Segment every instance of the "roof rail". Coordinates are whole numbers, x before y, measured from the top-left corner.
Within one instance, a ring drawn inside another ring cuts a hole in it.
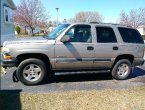
[[[88,23],[95,24],[100,24],[100,22],[90,22]]]
[[[115,25],[119,25],[121,24],[113,23],[101,23],[104,24],[110,24]]]
[[[108,24],[115,25],[119,25],[128,27],[132,27],[132,26],[121,24],[113,23],[109,23],[97,22],[89,22],[93,24],[93,23],[96,24]]]
[[[121,24],[113,23],[109,23],[97,22],[88,22],[90,23],[94,24],[92,23],[97,24],[110,24],[115,25],[119,25]]]

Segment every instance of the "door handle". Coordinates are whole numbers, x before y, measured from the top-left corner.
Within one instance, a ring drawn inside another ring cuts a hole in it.
[[[90,46],[89,47],[88,45],[87,50],[94,50],[94,47]]]
[[[115,47],[114,45],[113,50],[118,50],[119,49],[116,45]]]

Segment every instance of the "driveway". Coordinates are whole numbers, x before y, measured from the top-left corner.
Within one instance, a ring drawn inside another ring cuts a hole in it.
[[[141,67],[136,67],[133,71],[132,75],[126,80],[114,80],[109,73],[90,73],[84,72],[84,74],[60,75],[56,75],[54,79],[50,82],[45,82],[44,84],[35,86],[26,86],[22,84],[19,82],[13,82],[13,77],[12,77],[15,70],[15,68],[13,68],[7,71],[7,73],[1,77],[1,90],[21,90],[22,92],[37,93],[56,92],[68,91],[77,90],[93,90],[112,89],[121,89],[125,88],[141,86],[145,86],[145,65]]]

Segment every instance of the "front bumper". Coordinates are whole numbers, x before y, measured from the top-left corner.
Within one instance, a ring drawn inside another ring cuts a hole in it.
[[[13,58],[9,60],[4,59],[3,55],[2,57],[1,55],[1,66],[4,67],[12,67],[16,66],[17,60],[16,58]]]

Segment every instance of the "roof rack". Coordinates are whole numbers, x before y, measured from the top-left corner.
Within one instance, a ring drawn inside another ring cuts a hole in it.
[[[132,27],[132,26],[121,24],[113,23],[109,23],[97,22],[91,22],[89,23],[96,24],[108,24],[115,25],[119,25],[128,27]]]
[[[109,24],[116,25],[120,25],[122,24],[112,23],[101,23],[104,24]]]
[[[90,22],[88,23],[97,24],[110,24],[115,25],[119,25],[121,24],[113,23],[109,23],[97,22]]]
[[[88,23],[95,24],[100,24],[100,22],[90,22]]]

